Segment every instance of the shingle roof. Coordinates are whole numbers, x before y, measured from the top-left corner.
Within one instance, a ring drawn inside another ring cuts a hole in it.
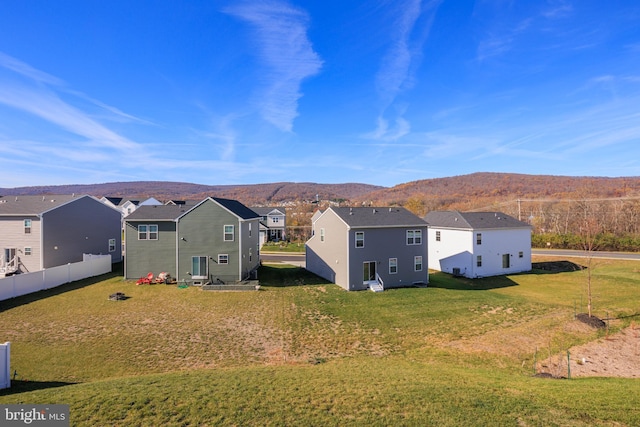
[[[333,210],[345,223],[354,228],[379,227],[395,227],[418,226],[427,226],[425,221],[404,208],[398,207],[331,207],[327,209]]]
[[[252,210],[261,216],[266,216],[273,211],[276,210],[286,214],[286,209],[282,207],[251,207],[251,211]]]
[[[167,221],[174,221],[190,209],[183,206],[169,205],[144,205],[139,207],[133,212],[126,217],[127,221],[133,220],[137,221],[144,220]]]
[[[124,199],[121,197],[113,197],[105,196],[104,198],[109,201],[109,202],[115,206],[120,206],[118,205],[122,204]]]
[[[432,211],[427,214],[425,219],[429,226],[446,228],[469,229],[477,230],[478,229],[518,228],[530,228],[530,225],[501,212],[470,212],[448,211]]]
[[[246,219],[259,218],[260,216],[255,212],[251,209],[247,207],[243,204],[236,200],[227,199],[212,197],[212,199],[232,212],[241,218]]]
[[[133,212],[126,217],[126,220],[133,220],[138,221],[142,220],[173,221],[186,213],[196,206],[189,204],[187,205],[143,205],[139,207]],[[218,203],[237,216],[243,219],[259,218],[259,215],[241,203],[235,200],[211,197],[211,199]]]
[[[73,200],[89,196],[81,195],[22,195],[18,196],[0,196],[0,215],[38,215],[67,203]]]

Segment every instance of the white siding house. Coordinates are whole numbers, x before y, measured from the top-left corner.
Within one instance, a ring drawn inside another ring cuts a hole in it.
[[[471,278],[475,278],[517,273],[531,270],[531,226],[501,212],[480,212],[434,211],[427,214],[425,218],[428,224],[428,264],[431,269]]]

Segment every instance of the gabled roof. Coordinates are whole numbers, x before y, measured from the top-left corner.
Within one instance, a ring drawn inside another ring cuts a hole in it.
[[[323,214],[331,210],[349,226],[353,228],[394,227],[423,226],[427,225],[425,221],[404,208],[400,207],[330,207]]]
[[[248,219],[259,218],[260,216],[255,212],[251,209],[247,207],[243,204],[236,200],[226,199],[214,197],[210,198],[215,201],[236,215],[243,219]]]
[[[134,220],[135,221],[174,221],[190,209],[183,206],[171,205],[144,205],[139,207],[125,218],[126,221]]]
[[[141,205],[133,212],[126,217],[126,221],[145,221],[149,220],[158,221],[175,221],[199,205],[210,199],[214,201],[235,215],[243,219],[247,219],[260,218],[257,214],[239,202],[235,200],[211,197],[193,205]]]
[[[174,200],[169,200],[164,203],[166,205],[173,205],[190,206],[188,207],[194,206],[201,202],[198,200],[178,200],[172,199]]]
[[[286,208],[280,207],[251,207],[252,210],[261,216],[266,216],[276,211],[280,212],[282,214],[286,214]]]
[[[530,228],[530,225],[501,212],[470,212],[448,211],[432,211],[427,214],[425,218],[430,227],[464,229],[470,229],[474,230],[485,229],[516,228]]]
[[[115,206],[119,206],[125,200],[121,197],[113,197],[105,196],[102,198],[108,201],[113,205]]]
[[[41,214],[77,199],[91,196],[83,195],[21,195],[19,196],[0,196],[0,216],[5,215],[9,215],[13,216],[20,215],[28,215],[32,216]]]

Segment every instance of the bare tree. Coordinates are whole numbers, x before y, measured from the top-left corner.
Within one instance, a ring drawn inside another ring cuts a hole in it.
[[[592,273],[594,252],[598,249],[601,226],[596,217],[593,204],[586,200],[578,201],[576,210],[579,229],[579,234],[585,255],[587,274],[587,300],[588,316],[592,317],[593,298]]]

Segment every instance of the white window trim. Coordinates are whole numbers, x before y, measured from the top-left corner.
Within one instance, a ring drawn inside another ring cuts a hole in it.
[[[159,236],[159,229],[157,224],[138,224],[137,228],[138,240],[158,240]],[[146,231],[144,233],[144,237],[141,238],[141,234],[140,227],[146,227]],[[151,231],[151,227],[155,227],[155,231],[153,232]],[[151,234],[155,234],[155,238],[151,238]]]
[[[389,274],[397,274],[398,271],[398,267],[397,258],[389,258]],[[395,267],[395,271],[392,271],[392,267]]]
[[[320,241],[323,242],[325,241],[325,230],[324,228],[320,228]]]
[[[108,244],[108,251],[111,252],[115,252],[116,250],[116,246],[117,242],[115,238],[113,239],[109,239]]]
[[[193,259],[197,257],[200,265],[200,259],[205,258],[205,270],[207,270],[204,275],[200,274],[201,275],[197,275],[192,270],[192,279],[205,279],[207,278],[208,270],[208,258],[205,256],[193,256],[191,257],[192,269],[193,267]]]
[[[227,254],[218,254],[218,264],[224,265],[229,264],[229,255]],[[222,258],[223,258],[226,257],[226,261],[223,262]]]
[[[420,229],[412,229],[406,231],[406,244],[409,245],[421,245],[422,243],[422,230]]]
[[[23,251],[24,255],[27,256],[31,256],[33,252],[32,248],[30,247],[25,247]]]
[[[414,256],[414,271],[422,271],[423,269],[423,257],[421,256]],[[418,260],[420,261],[419,264],[420,269],[419,267],[418,269]]]
[[[235,227],[236,226],[227,224],[223,226],[223,240],[226,242],[233,242],[235,238]],[[231,231],[229,234],[227,231],[227,227],[231,227]],[[227,237],[230,233],[231,238],[229,239],[227,239]]]
[[[355,232],[355,248],[364,248],[364,232],[362,231],[359,231]],[[361,242],[361,246],[357,245],[360,243],[358,242]],[[358,236],[362,236],[361,237],[359,240]]]
[[[25,219],[23,223],[24,227],[24,234],[31,234],[32,228],[32,220],[30,219]]]

